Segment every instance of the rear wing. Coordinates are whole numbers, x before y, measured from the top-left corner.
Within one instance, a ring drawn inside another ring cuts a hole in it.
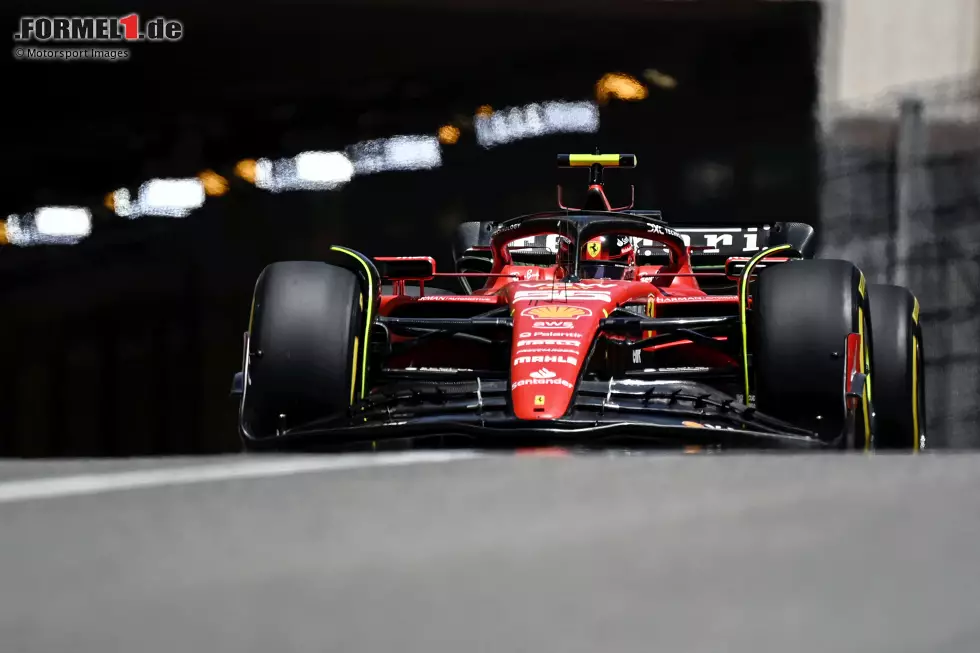
[[[696,225],[670,226],[679,233],[691,251],[691,265],[697,270],[724,270],[727,261],[732,258],[750,257],[767,248],[788,243],[805,258],[812,258],[815,247],[814,228],[808,224],[796,222],[774,222],[749,225]],[[668,261],[667,251],[651,240],[637,242],[637,265],[662,265]],[[655,215],[659,212],[633,211],[638,214]]]
[[[696,225],[670,226],[679,233],[691,249],[692,266],[704,270],[723,270],[729,258],[750,257],[768,247],[788,243],[805,258],[812,258],[815,247],[815,233],[812,226],[798,222],[775,222],[747,225]],[[454,244],[454,257],[458,268],[473,265],[478,269],[489,271],[491,263],[490,241],[492,222],[468,222],[459,227]],[[558,243],[557,235],[541,235],[513,243],[509,249],[515,263],[529,265],[547,265],[554,261]],[[667,251],[651,240],[642,240],[637,243],[638,265],[662,265],[668,261]],[[660,211],[630,211],[636,214],[660,218]]]

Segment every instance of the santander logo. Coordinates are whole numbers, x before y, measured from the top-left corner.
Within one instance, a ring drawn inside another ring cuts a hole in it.
[[[556,373],[546,368],[542,367],[540,370],[530,373],[530,377],[537,379],[549,379],[554,378],[558,375]]]

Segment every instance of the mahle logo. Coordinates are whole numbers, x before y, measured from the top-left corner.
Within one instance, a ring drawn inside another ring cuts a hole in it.
[[[521,356],[514,359],[514,366],[516,367],[522,364],[535,363],[553,363],[566,364],[576,366],[578,362],[577,358],[573,356],[564,356],[560,355],[554,356],[547,356],[535,355],[533,356]]]

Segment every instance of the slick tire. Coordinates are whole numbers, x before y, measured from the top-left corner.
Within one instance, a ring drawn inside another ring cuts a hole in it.
[[[848,448],[868,449],[872,443],[872,421],[870,389],[866,386],[850,438],[846,437],[845,394],[846,338],[851,333],[861,333],[864,337],[863,361],[865,374],[870,374],[871,328],[872,323],[863,275],[851,262],[838,260],[802,260],[771,266],[761,271],[756,284],[750,321],[754,347],[752,370],[755,381],[756,405],[760,411],[816,432],[824,440]]]
[[[270,264],[260,275],[256,283],[249,332],[249,358],[241,421],[246,442],[276,436],[278,430],[290,428],[344,411],[350,407],[362,373],[360,342],[364,332],[363,312],[368,298],[364,297],[357,276],[347,269],[320,262],[295,261]]]
[[[891,449],[918,450],[925,446],[925,388],[923,347],[921,327],[918,321],[918,301],[907,288],[891,285],[870,285],[869,289],[875,338],[872,354],[873,368],[875,372],[873,383],[875,416],[876,420],[875,445],[877,449]]]

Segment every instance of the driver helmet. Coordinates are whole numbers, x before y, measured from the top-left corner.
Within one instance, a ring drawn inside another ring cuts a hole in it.
[[[603,235],[590,240],[584,245],[580,254],[580,261],[579,268],[581,278],[623,280],[630,276],[635,265],[636,254],[633,239],[627,236]]]

